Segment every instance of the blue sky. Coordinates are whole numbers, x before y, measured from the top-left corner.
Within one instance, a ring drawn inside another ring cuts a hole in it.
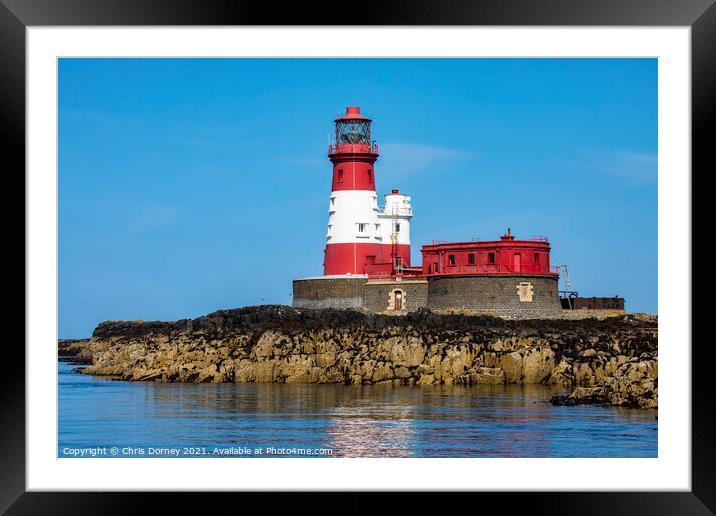
[[[333,118],[352,104],[372,118],[381,155],[375,167],[379,195],[396,187],[412,196],[415,214],[412,226],[413,262],[420,262],[420,245],[436,240],[493,239],[510,227],[516,236],[548,235],[552,243],[552,264],[568,264],[574,289],[587,296],[625,296],[629,311],[657,311],[657,59],[60,59],[59,70],[59,337],[85,337],[104,319],[170,320],[201,315],[219,309],[266,303],[291,304],[291,279],[321,274],[331,168],[325,154]]]

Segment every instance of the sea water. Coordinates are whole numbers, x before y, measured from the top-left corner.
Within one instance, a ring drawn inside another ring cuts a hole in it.
[[[551,406],[549,397],[569,391],[543,386],[418,386],[283,384],[182,384],[120,381],[76,373],[77,364],[58,362],[58,457],[73,457],[353,457],[657,457],[657,411],[597,406]]]

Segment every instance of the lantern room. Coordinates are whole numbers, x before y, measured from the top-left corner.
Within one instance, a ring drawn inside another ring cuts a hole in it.
[[[360,153],[377,154],[377,147],[372,140],[371,119],[362,115],[359,107],[347,107],[345,114],[340,116],[335,119],[335,128],[334,141],[329,147],[329,155],[333,158],[334,155]]]
[[[369,144],[371,141],[371,119],[361,115],[359,107],[347,107],[346,114],[336,119],[335,140],[336,144]]]

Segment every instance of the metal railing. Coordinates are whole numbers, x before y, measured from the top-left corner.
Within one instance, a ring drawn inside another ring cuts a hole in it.
[[[375,143],[369,144],[351,144],[347,143],[343,144],[328,144],[328,155],[339,153],[371,153],[378,154],[378,144],[374,142]]]
[[[384,208],[381,210],[384,215],[389,216],[413,216],[412,208],[408,207],[403,207],[391,206],[391,209]]]
[[[530,242],[549,243],[549,238],[546,236],[531,236],[533,237],[522,239],[514,239],[518,242],[523,241]],[[456,243],[461,244],[465,242],[455,242],[451,241],[437,240],[433,239],[431,245],[447,244]],[[474,243],[481,242],[498,242],[498,239],[491,239],[483,240],[478,237],[474,237],[469,241]]]

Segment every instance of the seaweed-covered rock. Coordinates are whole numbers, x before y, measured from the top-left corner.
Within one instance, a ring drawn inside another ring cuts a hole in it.
[[[658,371],[656,359],[647,358],[643,360],[637,359],[624,364],[618,368],[613,376],[606,376],[601,384],[590,387],[578,387],[568,396],[554,396],[550,401],[555,405],[600,404],[639,408],[658,408]]]

